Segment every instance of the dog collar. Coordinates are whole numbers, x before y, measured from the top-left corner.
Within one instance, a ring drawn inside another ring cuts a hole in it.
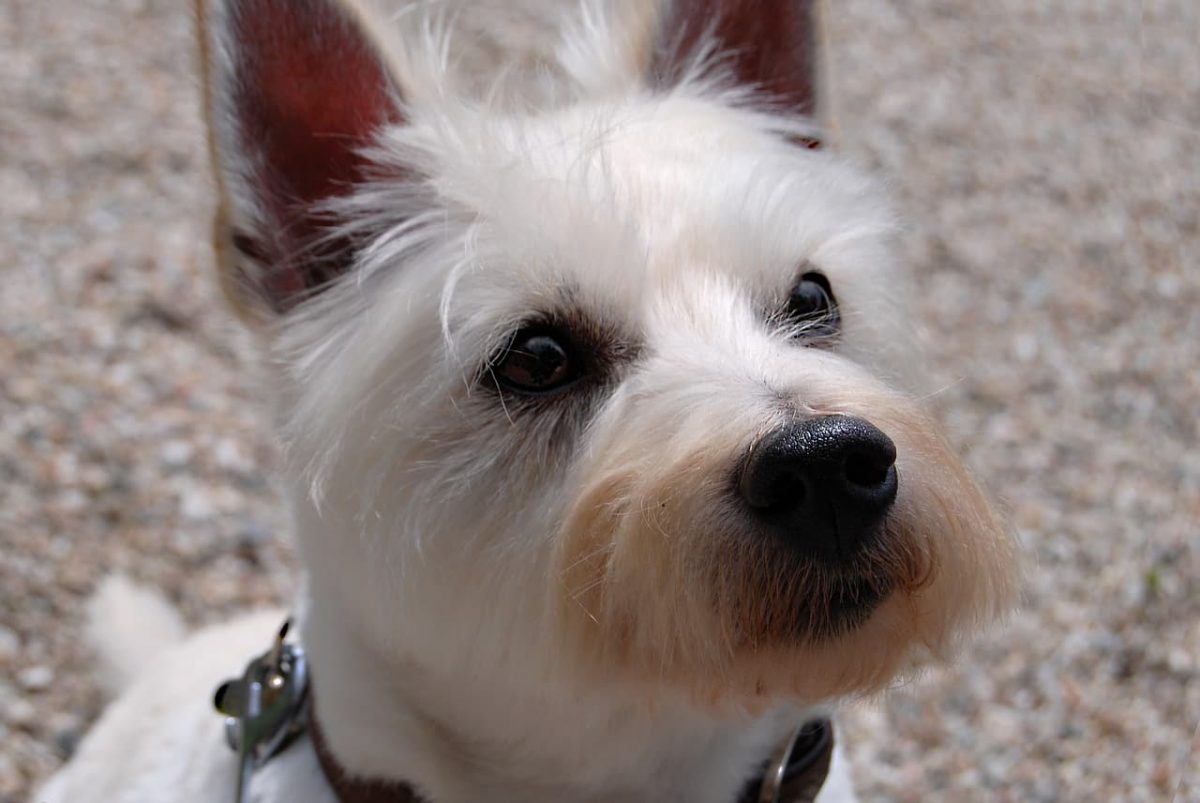
[[[833,724],[827,719],[816,719],[805,723],[794,731],[764,768],[761,776],[748,784],[735,803],[813,803],[828,774],[833,748]],[[320,766],[340,803],[425,803],[410,785],[403,782],[359,778],[351,775],[331,752],[318,719],[310,715],[308,729]]]
[[[241,803],[247,798],[251,774],[307,730],[321,768],[339,803],[426,803],[407,782],[355,777],[347,771],[331,751],[315,711],[309,687],[307,662],[302,646],[286,641],[290,622],[285,622],[270,650],[249,662],[241,677],[224,683],[216,690],[215,708],[226,717],[226,740],[239,756],[240,768],[234,801]],[[825,782],[831,762],[834,743],[832,722],[822,717],[797,726],[764,766],[760,776],[748,784],[734,803],[812,803]]]

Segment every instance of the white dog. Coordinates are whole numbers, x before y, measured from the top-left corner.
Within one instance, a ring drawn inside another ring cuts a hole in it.
[[[302,650],[273,651],[221,694],[234,738],[250,756],[245,800],[283,801],[675,801],[854,800],[845,766],[822,719],[838,700],[874,692],[951,653],[960,638],[1003,614],[1015,597],[1014,548],[1006,529],[920,405],[919,369],[894,242],[898,230],[875,185],[821,147],[812,2],[793,0],[451,0],[400,3],[388,13],[345,0],[200,0],[212,149],[221,197],[216,236],[226,294],[262,339],[305,577],[295,611]],[[205,631],[159,656],[104,716],[38,801],[231,801],[241,773],[212,706],[212,689],[269,648],[284,614],[275,611]],[[170,620],[142,595],[116,583],[98,597],[108,656],[134,655],[157,634],[136,619]]]

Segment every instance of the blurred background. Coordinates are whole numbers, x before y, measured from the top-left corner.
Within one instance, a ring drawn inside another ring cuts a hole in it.
[[[1200,801],[1200,61],[1200,4],[1194,0],[832,0],[833,67],[845,152],[887,178],[912,227],[906,246],[920,289],[916,308],[942,389],[934,401],[969,460],[1003,501],[1020,534],[1029,563],[1025,606],[1003,633],[979,642],[955,668],[851,710],[845,733],[865,801]],[[208,241],[211,192],[200,120],[189,7],[183,0],[4,0],[0,5],[0,803],[21,800],[68,756],[102,704],[81,634],[82,603],[101,577],[116,569],[164,590],[194,624],[220,620],[249,605],[288,599],[294,566],[250,349],[217,298]]]

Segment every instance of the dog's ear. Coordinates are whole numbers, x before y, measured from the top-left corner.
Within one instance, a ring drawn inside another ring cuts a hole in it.
[[[715,63],[728,70],[739,86],[755,89],[770,103],[793,112],[817,118],[822,116],[821,90],[822,0],[665,0],[658,16],[656,43],[650,61],[650,81],[657,86],[670,86],[695,66],[698,58]],[[816,147],[822,144],[815,138],[805,144]]]
[[[216,243],[223,288],[240,313],[252,318],[288,309],[341,274],[352,264],[354,243],[330,234],[328,204],[363,179],[367,163],[362,153],[383,125],[401,120],[398,86],[364,12],[347,0],[196,0],[211,150],[221,198],[216,227]]]

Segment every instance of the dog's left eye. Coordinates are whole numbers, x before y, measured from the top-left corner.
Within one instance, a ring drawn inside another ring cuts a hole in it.
[[[826,338],[837,334],[840,329],[840,314],[829,281],[821,272],[807,272],[801,276],[790,292],[786,307],[786,316],[794,323],[802,327],[797,335],[804,338]]]
[[[563,389],[580,377],[579,361],[573,354],[573,349],[567,334],[553,327],[542,325],[524,327],[514,335],[507,349],[492,361],[492,372],[499,384],[506,389],[527,394],[547,394]]]

